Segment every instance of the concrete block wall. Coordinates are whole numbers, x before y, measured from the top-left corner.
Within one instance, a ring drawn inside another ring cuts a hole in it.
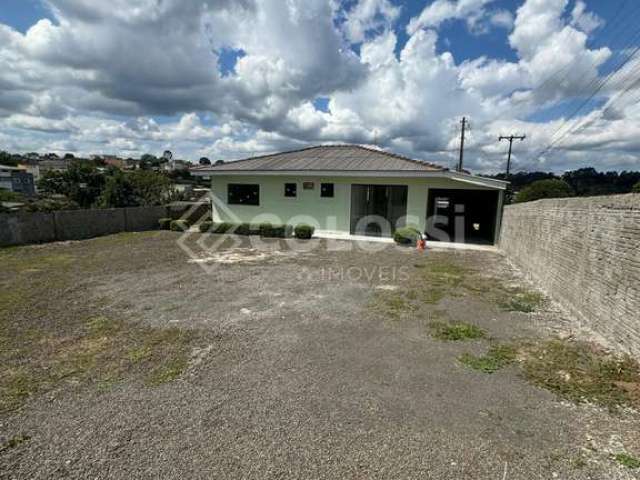
[[[57,211],[52,213],[38,212],[24,212],[0,214],[0,247],[36,243],[50,242],[57,240],[79,240],[127,231],[141,231],[157,229],[159,219],[167,216],[167,208],[163,206],[152,206],[112,209],[96,209]]]
[[[126,231],[125,216],[124,209],[90,209],[86,210],[80,210],[58,211],[54,212],[58,240],[77,240],[91,238]]]
[[[587,327],[604,337],[622,350],[640,358],[640,194],[542,200],[505,207],[499,246],[510,259],[533,277],[548,294],[562,305]]]

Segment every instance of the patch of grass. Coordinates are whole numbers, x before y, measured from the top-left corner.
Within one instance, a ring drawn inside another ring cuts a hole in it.
[[[498,300],[498,305],[503,309],[507,311],[514,311],[518,312],[531,313],[539,309],[544,303],[544,296],[538,292],[530,291],[522,289],[512,289],[504,292],[503,296],[504,297]]]
[[[23,367],[14,369],[8,371],[4,370],[0,384],[0,412],[12,410],[20,405],[31,396],[37,392],[41,388],[45,381],[32,374],[29,370]]]
[[[592,402],[612,409],[624,405],[640,404],[640,400],[634,395],[640,388],[640,366],[630,357],[620,358],[603,352],[586,343],[555,340],[540,344],[525,346],[524,351],[523,369],[525,377],[533,383],[549,390],[566,399],[576,403],[585,402]]]
[[[188,365],[187,358],[183,356],[170,358],[158,367],[152,370],[146,380],[147,385],[156,386],[172,381],[181,376],[181,375],[186,369]]]
[[[374,301],[374,307],[379,310],[385,315],[396,319],[407,313],[413,312],[416,309],[412,302],[411,292],[401,291],[380,291],[376,293]]]
[[[437,321],[430,323],[431,334],[434,338],[445,341],[460,341],[484,338],[486,334],[482,329],[475,325],[466,323],[450,323]]]
[[[630,469],[640,469],[640,459],[634,457],[626,453],[619,453],[614,457],[617,462],[626,467]]]
[[[32,396],[52,389],[71,379],[77,384],[84,385],[92,384],[101,391],[126,378],[140,379],[146,384],[152,386],[171,381],[181,375],[187,367],[192,344],[195,338],[194,334],[174,328],[170,329],[148,328],[98,315],[83,322],[73,335],[60,336],[57,332],[40,332],[30,340],[23,335],[9,338],[11,350],[3,350],[0,357],[0,412],[14,410]]]
[[[101,247],[116,246],[123,244],[130,243],[133,241],[142,241],[151,239],[162,234],[161,232],[154,230],[150,231],[138,232],[123,232],[99,237],[88,240],[90,242],[101,245]]]
[[[506,345],[496,345],[491,347],[485,356],[477,356],[466,353],[459,357],[458,361],[471,368],[486,373],[491,374],[502,368],[507,366],[515,361],[517,354],[517,349],[512,346]]]
[[[19,435],[11,438],[7,440],[0,445],[0,452],[10,449],[15,448],[31,439],[31,437],[26,435]]]
[[[424,281],[434,286],[439,286],[445,288],[455,288],[461,285],[469,272],[466,268],[454,262],[449,259],[440,258],[427,262],[422,272]]]

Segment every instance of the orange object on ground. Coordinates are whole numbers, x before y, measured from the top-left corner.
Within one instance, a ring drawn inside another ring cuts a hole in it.
[[[419,251],[423,251],[426,250],[426,240],[422,238],[419,238],[417,241],[417,248]]]

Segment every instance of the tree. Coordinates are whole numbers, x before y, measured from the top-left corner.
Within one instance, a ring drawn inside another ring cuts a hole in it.
[[[38,184],[39,188],[48,193],[60,194],[77,203],[83,208],[89,208],[95,203],[100,195],[105,182],[105,176],[98,171],[95,165],[85,162],[73,161],[66,171],[60,172],[53,171],[47,172],[43,175]]]
[[[70,153],[66,153],[64,156],[64,159],[68,160],[72,160],[76,158],[75,157],[74,154]]]
[[[143,206],[161,205],[165,203],[171,192],[171,182],[166,176],[160,173],[152,171],[137,170],[129,174],[130,181],[135,193],[137,204]]]
[[[632,189],[632,192],[635,193],[640,193],[640,181],[634,185]]]
[[[218,159],[215,163],[215,165],[221,165],[225,163],[224,160],[220,159]]]
[[[201,157],[199,161],[199,164],[202,165],[211,165],[211,161],[206,157]]]
[[[548,179],[544,180],[540,180],[533,183],[518,192],[515,198],[516,203],[532,201],[545,198],[561,198],[574,196],[575,193],[570,185],[563,180],[555,179]]]
[[[138,205],[135,189],[130,179],[122,171],[116,171],[107,177],[104,187],[97,202],[97,206],[101,208],[122,208]]]
[[[18,162],[11,154],[5,151],[0,151],[0,165],[13,166],[17,166]]]
[[[145,170],[150,170],[153,164],[157,163],[158,159],[154,156],[150,154],[143,154],[140,158],[140,169]]]

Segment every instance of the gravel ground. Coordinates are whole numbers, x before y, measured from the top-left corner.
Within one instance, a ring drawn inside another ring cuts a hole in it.
[[[45,330],[56,338],[71,335],[88,315],[117,319],[137,332],[156,332],[171,329],[190,332],[187,361],[178,374],[154,385],[144,381],[144,369],[119,366],[117,379],[107,382],[73,374],[30,395],[16,408],[0,413],[0,478],[250,478],[617,479],[637,478],[638,471],[618,465],[612,455],[624,451],[640,456],[640,416],[630,409],[613,413],[592,405],[574,405],[526,382],[513,365],[490,375],[467,368],[456,359],[465,352],[483,354],[491,341],[539,340],[568,333],[574,326],[549,304],[533,313],[506,312],[494,302],[498,284],[531,289],[498,253],[463,251],[417,253],[414,249],[386,248],[376,253],[351,249],[352,244],[336,242],[340,251],[320,241],[308,241],[308,252],[292,252],[288,241],[270,241],[261,249],[253,249],[246,238],[189,256],[177,245],[178,233],[154,232],[2,250],[0,260],[11,266],[0,287],[28,292],[9,305],[4,318],[10,325]],[[394,296],[411,285],[420,292],[422,276],[435,266],[453,264],[464,269],[475,291],[445,281],[438,296],[408,308]],[[472,323],[487,331],[487,338],[463,342],[443,342],[429,336],[428,321],[441,318]],[[199,234],[186,241],[195,249]]]

